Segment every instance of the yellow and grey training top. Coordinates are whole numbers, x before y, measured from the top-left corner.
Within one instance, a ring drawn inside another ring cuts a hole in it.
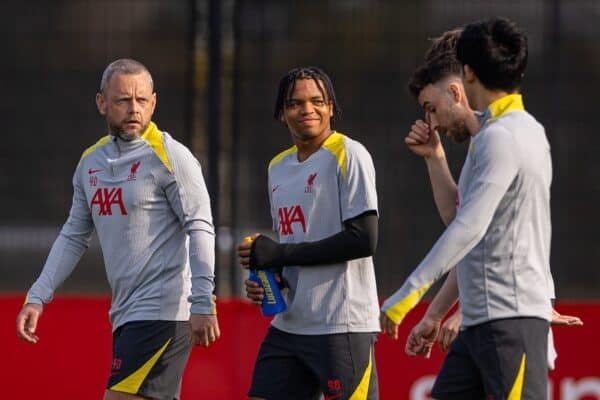
[[[377,211],[377,197],[375,183],[375,171],[370,154],[360,143],[338,132],[333,132],[324,142],[320,149],[303,162],[298,161],[297,148],[294,146],[278,155],[270,162],[268,174],[269,196],[274,230],[278,231],[280,243],[297,243],[317,241],[335,235],[344,229],[343,222],[369,211]],[[283,267],[283,277],[290,288],[283,292],[287,305],[287,310],[277,315],[272,322],[273,326],[288,333],[313,335],[352,332],[379,332],[379,309],[373,261],[372,256],[334,264],[314,265],[305,267],[292,265]]]
[[[103,253],[107,277],[112,291],[110,318],[113,330],[127,322],[138,320],[187,320],[190,313],[211,314],[216,313],[213,295],[214,285],[214,233],[209,198],[200,165],[188,149],[165,132],[160,132],[154,123],[150,124],[141,137],[130,142],[108,135],[84,152],[73,176],[74,193],[72,205],[68,218],[55,242],[39,277],[28,292],[27,302],[41,304],[49,302],[57,288],[72,271],[87,247],[95,227]]]
[[[551,229],[550,214],[550,189],[552,174],[550,147],[543,127],[524,109],[521,95],[513,94],[501,98],[492,103],[482,117],[481,129],[472,139],[467,157],[459,179],[459,203],[456,216],[425,258],[397,292],[384,302],[382,309],[394,322],[399,323],[432,284],[456,264],[460,306],[463,314],[463,326],[467,327],[496,319],[516,317],[536,317],[551,320],[551,300],[554,291],[549,262]]]

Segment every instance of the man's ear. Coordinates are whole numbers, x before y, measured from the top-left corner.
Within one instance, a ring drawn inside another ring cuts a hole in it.
[[[459,103],[464,95],[462,84],[454,81],[448,84],[448,88],[447,89],[455,103]]]
[[[99,112],[102,116],[105,116],[106,114],[106,109],[107,107],[106,102],[102,93],[97,93],[96,96],[96,102],[97,108]]]

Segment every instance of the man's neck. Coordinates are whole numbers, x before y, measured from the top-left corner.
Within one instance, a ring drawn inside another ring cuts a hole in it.
[[[470,111],[466,117],[465,122],[466,127],[468,131],[471,136],[474,136],[479,132],[480,128],[479,120],[478,119],[474,112]]]
[[[333,132],[333,130],[329,129],[318,136],[313,138],[303,140],[294,136],[294,143],[297,147],[298,151],[297,157],[299,162],[303,162],[308,158],[314,153],[319,150],[325,141]]]
[[[484,112],[493,102],[509,94],[508,92],[500,90],[490,90],[485,88],[479,84],[477,90],[474,91],[473,96],[472,103],[470,98],[470,103],[474,110],[480,111]]]

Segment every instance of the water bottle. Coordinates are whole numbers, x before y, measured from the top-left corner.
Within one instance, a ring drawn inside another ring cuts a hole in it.
[[[263,270],[253,270],[251,269],[249,273],[249,279],[259,284],[264,290],[264,296],[261,305],[261,311],[264,316],[271,316],[276,314],[285,310],[287,306],[281,294],[278,284],[275,279],[274,273],[270,270],[267,269]],[[252,241],[251,237],[246,237],[245,241]]]

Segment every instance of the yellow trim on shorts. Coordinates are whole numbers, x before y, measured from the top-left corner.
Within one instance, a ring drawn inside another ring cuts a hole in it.
[[[526,358],[526,354],[524,353],[521,359],[519,370],[507,399],[508,400],[519,400],[522,398],[522,394],[524,379],[525,368]]]
[[[338,132],[333,131],[329,137],[325,141],[322,146],[330,152],[335,156],[342,175],[345,179],[347,176],[347,171],[346,152],[344,144],[344,135]]]
[[[418,289],[414,291],[407,296],[396,303],[394,305],[384,312],[388,318],[396,324],[400,323],[408,313],[419,301],[432,284],[433,283],[429,283]]]
[[[80,161],[94,151],[99,147],[104,145],[105,144],[110,140],[111,136],[112,135],[106,135],[100,139],[93,145],[87,148],[82,154]]]
[[[163,136],[157,127],[155,123],[151,122],[141,137],[141,138],[145,140],[150,146],[158,157],[163,163],[170,172],[174,171],[169,159],[164,145]]]
[[[150,371],[164,352],[172,339],[170,337],[165,344],[145,363],[140,368],[124,379],[110,388],[110,390],[115,391],[123,392],[131,394],[137,394],[142,384],[148,375]]]
[[[365,371],[357,387],[354,392],[350,397],[349,400],[366,400],[368,397],[370,383],[370,379],[372,374],[372,364],[373,359],[372,354],[372,346],[371,348],[369,358],[369,362]]]

